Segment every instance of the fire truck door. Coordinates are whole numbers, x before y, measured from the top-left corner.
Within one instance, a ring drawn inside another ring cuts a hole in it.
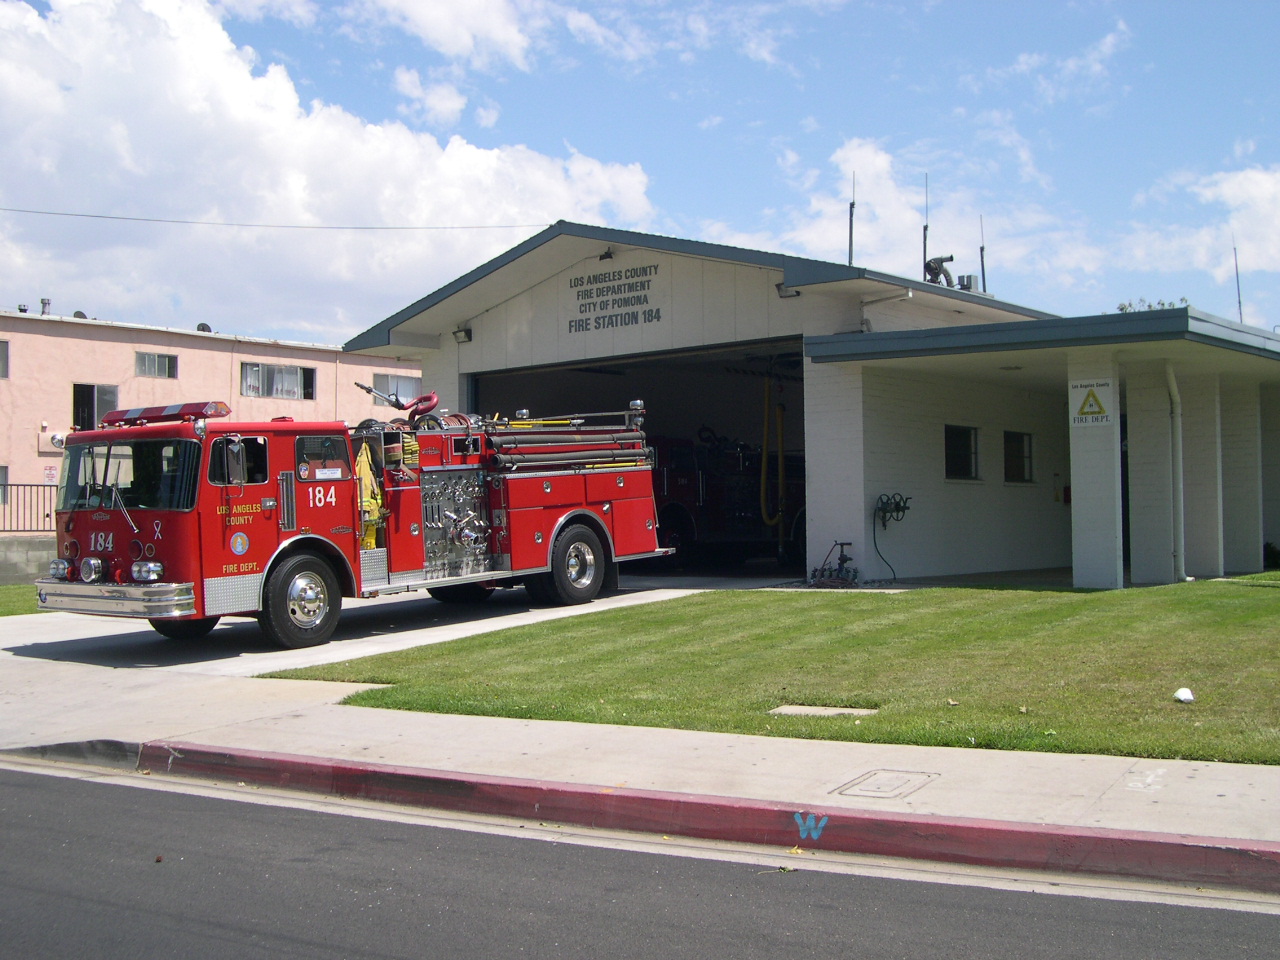
[[[208,485],[204,488],[200,513],[201,542],[204,556],[203,569],[204,614],[208,616],[254,611],[258,606],[263,575],[278,542],[276,495],[270,476],[267,438],[234,436],[217,437],[209,445]]]
[[[312,435],[297,437],[295,441],[295,457],[297,533],[303,536],[314,535],[337,544],[348,557],[354,557],[359,524],[356,500],[357,496],[347,437],[339,435]]]

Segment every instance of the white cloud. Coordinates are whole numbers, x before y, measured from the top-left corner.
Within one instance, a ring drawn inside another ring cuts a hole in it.
[[[224,33],[217,10],[195,0],[172,0],[163,4],[122,0],[55,0],[48,18],[19,3],[0,3],[0,124],[10,134],[0,141],[0,206],[128,216],[247,223],[391,226],[541,225],[563,218],[644,229],[652,215],[646,174],[637,164],[605,163],[572,150],[558,158],[521,146],[483,149],[456,136],[445,142],[396,122],[370,123],[331,103],[301,103],[287,71],[277,64],[258,71]],[[281,230],[129,223],[5,214],[0,216],[0,287],[22,302],[45,296],[100,318],[188,327],[205,320],[218,329],[336,341],[352,335],[534,232],[536,227],[396,232]]]
[[[481,128],[489,129],[496,126],[501,114],[500,108],[495,104],[490,103],[477,107],[474,113],[475,121]]]
[[[398,67],[394,74],[394,84],[396,91],[409,99],[410,104],[401,108],[401,113],[436,127],[451,127],[458,123],[467,104],[467,98],[452,83],[437,83],[424,87],[416,70]]]
[[[908,175],[899,169],[898,158],[878,141],[856,138],[845,141],[828,159],[834,174],[825,186],[798,187],[800,201],[777,215],[781,225],[775,230],[740,231],[721,222],[703,222],[700,232],[705,239],[785,252],[842,263],[847,257],[850,180],[856,175],[856,203],[854,225],[854,264],[894,275],[918,279],[922,272],[923,183],[907,183],[917,175],[914,163]],[[1090,239],[1085,224],[1065,222],[1040,206],[1014,199],[998,204],[984,204],[970,191],[953,183],[945,193],[935,190],[930,200],[930,256],[953,255],[952,274],[980,273],[981,218],[985,219],[988,272],[1001,278],[1004,293],[1030,285],[1036,290],[1035,305],[1043,306],[1047,291],[1079,291],[1090,287],[1110,263],[1110,251]],[[802,158],[783,155],[781,164],[803,169]],[[915,144],[903,153],[920,153],[926,148]]]
[[[555,10],[563,20],[570,33],[578,42],[594,46],[607,55],[627,61],[637,61],[653,54],[654,46],[646,34],[638,25],[623,18],[618,19],[616,28],[603,25],[592,15],[576,9],[559,7]]]
[[[714,115],[705,118],[698,123],[699,128],[705,130],[709,130],[718,126],[722,123],[724,118],[718,115]]]
[[[1046,189],[1050,186],[1050,179],[1037,168],[1030,143],[1015,128],[1012,115],[1009,111],[991,110],[980,114],[976,119],[979,125],[978,136],[980,140],[991,141],[1012,152],[1017,158],[1020,178],[1025,182],[1033,182]]]
[[[974,93],[989,85],[1002,86],[1012,79],[1023,79],[1031,81],[1040,101],[1049,105],[1096,91],[1104,87],[1110,76],[1110,61],[1130,45],[1131,31],[1121,19],[1112,31],[1076,55],[1055,58],[1043,53],[1020,53],[1009,66],[987,69],[982,82],[971,75],[961,79]]]
[[[1184,226],[1164,224],[1135,224],[1125,238],[1122,247],[1127,264],[1134,268],[1160,272],[1173,272],[1191,267],[1208,272],[1219,285],[1234,277],[1233,243],[1238,248],[1240,273],[1278,271],[1280,265],[1280,165],[1222,172],[1194,179],[1184,177],[1179,181],[1190,195],[1206,206],[1225,208],[1225,218],[1201,226]]]
[[[228,15],[251,21],[255,21],[270,17],[280,19],[301,26],[312,25],[316,20],[318,12],[317,4],[311,0],[219,0],[214,5],[214,9],[222,11]]]
[[[342,12],[353,20],[394,27],[420,39],[426,46],[450,58],[483,67],[495,59],[507,62],[523,70],[529,67],[528,55],[532,43],[530,17],[509,0],[353,0]]]

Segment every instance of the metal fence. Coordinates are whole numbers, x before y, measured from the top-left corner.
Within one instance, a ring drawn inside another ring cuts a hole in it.
[[[33,532],[55,532],[55,505],[58,486],[50,484],[0,484],[0,533]]]

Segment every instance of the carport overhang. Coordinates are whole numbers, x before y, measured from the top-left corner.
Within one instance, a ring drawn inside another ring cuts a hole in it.
[[[777,270],[780,296],[800,294],[844,298],[863,304],[916,297],[926,299],[940,315],[949,314],[968,323],[1045,319],[1054,315],[1003,302],[986,295],[893,276],[857,267],[744,248],[560,221],[401,310],[344,344],[344,351],[405,359],[440,347],[441,339],[472,319],[567,268],[592,257],[634,249],[655,251]]]
[[[1069,428],[1072,487],[1072,562],[1076,587],[1112,588],[1124,585],[1122,549],[1124,517],[1121,416],[1087,416],[1101,411],[1076,404],[1086,388],[1096,407],[1098,395],[1115,397],[1105,406],[1128,417],[1130,519],[1139,492],[1142,521],[1131,521],[1135,582],[1176,582],[1186,576],[1205,577],[1261,569],[1263,504],[1267,496],[1261,461],[1271,440],[1263,429],[1260,387],[1280,384],[1280,338],[1267,331],[1224,320],[1187,308],[1149,312],[877,333],[849,333],[807,338],[804,352],[812,363],[850,363],[924,376],[993,384],[1062,395]],[[1141,546],[1143,575],[1139,578],[1137,555]],[[1142,474],[1134,476],[1135,450]]]
[[[969,379],[991,379],[1023,388],[1065,389],[1069,351],[1088,348],[1109,350],[1121,366],[1146,361],[1170,361],[1189,374],[1214,373],[1280,382],[1280,336],[1187,308],[1169,310],[1063,318],[886,332],[842,333],[806,339],[805,354],[815,363],[857,361],[874,365]]]

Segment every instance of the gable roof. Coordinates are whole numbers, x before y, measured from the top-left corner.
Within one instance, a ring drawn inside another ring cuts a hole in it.
[[[1047,313],[1004,303],[988,296],[884,274],[858,267],[751,249],[577,223],[562,220],[413,303],[348,341],[344,346],[345,351],[384,352],[392,346],[428,346],[423,336],[428,317],[434,331],[454,327],[510,297],[511,290],[523,290],[554,275],[568,265],[613,248],[638,248],[779,270],[785,287],[796,289],[821,289],[825,292],[886,289],[906,290],[930,296],[952,298],[973,308],[1036,319],[1053,317]]]

